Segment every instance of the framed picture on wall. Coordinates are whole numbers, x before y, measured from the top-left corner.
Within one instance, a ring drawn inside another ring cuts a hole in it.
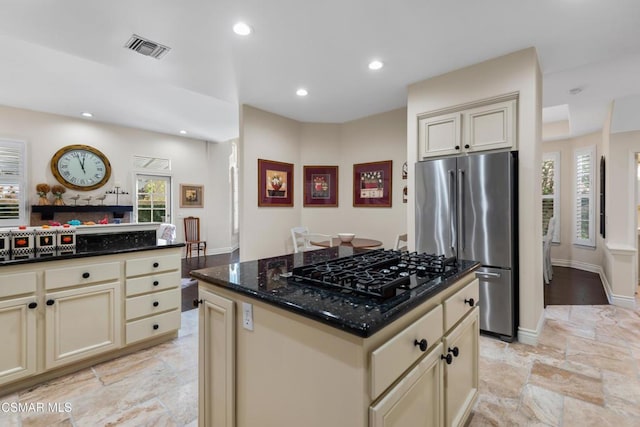
[[[293,206],[293,195],[294,187],[293,164],[261,159],[258,159],[258,206],[263,207],[289,207]]]
[[[203,185],[184,184],[180,184],[180,208],[203,208]]]
[[[304,193],[303,206],[308,207],[312,206],[317,207],[338,207],[338,166],[303,166],[304,188]]]
[[[353,175],[353,203],[354,207],[392,207],[392,160],[384,161],[358,164],[354,164]]]

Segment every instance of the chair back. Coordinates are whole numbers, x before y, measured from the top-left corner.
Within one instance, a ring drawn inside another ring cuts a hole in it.
[[[184,218],[185,239],[186,242],[193,241],[200,241],[200,221],[199,217],[188,216]]]
[[[547,231],[544,237],[544,243],[546,244],[550,244],[553,239],[553,237],[555,230],[555,225],[556,221],[555,216],[552,216],[549,220]]]
[[[407,241],[408,239],[407,234],[401,234],[397,236],[396,241],[394,248],[394,250],[400,251],[403,250],[407,250]],[[404,242],[404,244],[401,243]]]
[[[303,251],[306,246],[307,238],[309,231],[307,227],[300,226],[291,228],[291,234],[294,252],[297,253]]]

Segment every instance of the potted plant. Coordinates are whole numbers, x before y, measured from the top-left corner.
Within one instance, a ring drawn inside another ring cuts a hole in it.
[[[51,189],[52,194],[55,196],[54,205],[56,205],[60,206],[65,205],[62,196],[66,191],[66,188],[61,185],[54,185]]]
[[[49,191],[50,191],[50,187],[48,184],[44,183],[40,183],[36,185],[36,190],[39,197],[39,205],[50,205],[50,203],[46,196]]]

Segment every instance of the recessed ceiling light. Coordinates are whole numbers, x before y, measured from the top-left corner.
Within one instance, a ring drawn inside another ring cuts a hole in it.
[[[233,26],[233,30],[237,35],[246,36],[252,33],[252,28],[247,24],[243,22],[238,22]]]
[[[584,89],[580,87],[576,87],[569,90],[569,94],[573,95],[577,95],[581,93]]]
[[[296,93],[298,96],[303,97],[308,95],[308,91],[306,89],[302,88],[301,88],[297,90]]]
[[[187,133],[187,131],[185,130],[181,130],[178,132],[182,135],[186,135]]]
[[[80,114],[84,117],[90,118],[93,117],[93,114],[89,112],[83,112]]]
[[[375,60],[369,63],[368,68],[371,70],[377,70],[381,69],[384,65],[383,61]]]

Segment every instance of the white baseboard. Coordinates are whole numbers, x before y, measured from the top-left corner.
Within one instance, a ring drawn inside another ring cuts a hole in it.
[[[556,259],[552,259],[552,266],[559,266],[572,268],[584,271],[592,272],[593,273],[600,274],[602,270],[602,267],[598,265],[572,260]]]
[[[544,309],[540,316],[535,330],[528,329],[526,328],[518,327],[518,341],[524,344],[532,345],[533,346],[537,345],[538,339],[544,325],[545,319],[545,314]]]

